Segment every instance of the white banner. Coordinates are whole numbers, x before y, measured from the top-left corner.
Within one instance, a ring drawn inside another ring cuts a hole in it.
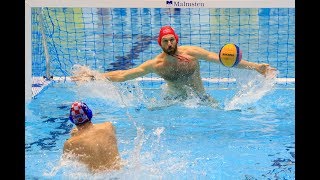
[[[96,7],[125,8],[295,8],[295,0],[26,0],[25,3],[31,7]]]

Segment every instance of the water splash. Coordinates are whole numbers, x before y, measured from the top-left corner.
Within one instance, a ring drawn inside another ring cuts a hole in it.
[[[142,103],[142,104],[146,101],[144,97],[144,95],[141,89],[137,84],[135,81],[123,84],[115,83],[111,82],[107,80],[97,80],[89,82],[85,83],[79,84],[73,90],[77,95],[77,97],[81,99],[92,98],[97,98],[105,100],[107,102],[115,104],[115,106],[122,107],[128,107],[137,106]]]
[[[162,179],[168,176],[173,175],[186,169],[188,160],[183,158],[178,158],[174,156],[172,151],[166,149],[167,147],[162,144],[164,141],[162,136],[161,136],[165,129],[164,127],[156,127],[149,135],[144,128],[140,127],[137,132],[137,136],[134,140],[134,150],[126,150],[129,156],[126,160],[126,164],[124,168],[119,171],[112,173],[121,179],[127,179],[125,178],[134,179]],[[145,146],[149,143],[148,147]]]
[[[276,78],[275,78],[278,72],[275,72],[271,74],[269,74],[265,77],[261,75],[256,73],[255,71],[243,70],[238,70],[234,76],[239,78],[237,78],[237,91],[234,97],[233,96],[231,100],[226,100],[224,109],[227,110],[232,110],[241,109],[251,104],[256,102],[268,93],[272,91],[273,90],[276,83]]]
[[[159,96],[150,98],[149,99],[148,101],[145,101],[146,105],[149,110],[158,110],[171,106],[175,105],[185,107],[189,109],[193,109],[197,108],[201,106],[207,106],[211,107],[216,108],[218,107],[218,103],[208,94],[199,95],[199,93],[195,91],[195,90],[188,86],[181,87],[182,91],[179,90],[175,91],[167,86],[167,84],[165,84],[161,86],[161,91],[159,94]]]
[[[77,157],[72,154],[65,154],[63,155],[62,155],[58,161],[59,162],[48,162],[47,165],[47,169],[43,174],[43,176],[49,178],[64,177],[68,177],[74,179],[87,179],[91,177],[92,177],[92,175],[84,164],[78,162]]]
[[[122,159],[123,168],[118,171],[98,173],[93,176],[96,179],[108,177],[137,179],[145,178],[158,179],[167,175],[173,174],[185,168],[188,161],[180,158],[176,158],[171,154],[175,152],[168,151],[165,147],[161,145],[161,135],[164,131],[164,127],[158,127],[150,134],[146,134],[145,128],[137,123],[130,113],[130,107],[144,106],[149,104],[151,99],[143,97],[145,96],[137,81],[129,81],[121,83],[114,83],[104,79],[95,78],[92,82],[89,75],[88,80],[78,84],[74,90],[79,98],[87,98],[89,97],[102,99],[111,102],[117,106],[125,108],[125,113],[129,122],[131,121],[136,130],[136,136],[134,139],[132,148],[128,148],[119,153],[124,157],[128,157]],[[97,75],[89,69],[82,67],[83,74],[89,74],[95,76]],[[145,146],[150,144],[151,148]],[[70,175],[74,176],[70,171]],[[166,164],[172,164],[169,166]],[[62,167],[66,169],[66,166]],[[82,73],[78,73],[78,75]],[[79,175],[75,176],[79,177]]]
[[[163,132],[165,128],[163,127],[158,127],[158,129],[157,127],[153,133],[153,135],[154,133],[157,137],[159,141],[161,135]]]
[[[89,172],[85,165],[77,161],[77,158],[71,154],[64,154],[57,161],[47,162],[46,169],[41,176],[51,179],[124,179],[131,179],[135,180],[144,179],[161,179],[172,176],[177,176],[177,172],[184,172],[188,166],[188,154],[185,154],[185,157],[175,157],[175,152],[168,150],[166,146],[163,144],[164,140],[162,136],[166,128],[162,127],[156,127],[150,132],[146,132],[143,127],[137,127],[137,135],[134,139],[133,149],[129,148],[122,151],[120,153],[122,157],[127,156],[127,158],[122,159],[122,163],[123,167],[119,170],[115,171],[106,171],[94,173]]]

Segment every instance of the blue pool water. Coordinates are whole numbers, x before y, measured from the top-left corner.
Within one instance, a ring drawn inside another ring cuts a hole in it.
[[[156,56],[161,50],[156,41],[159,28],[163,25],[171,24],[179,35],[179,44],[199,46],[217,53],[223,44],[231,42],[236,43],[243,52],[243,58],[251,62],[268,63],[278,71],[277,78],[295,79],[295,9],[287,8],[261,8],[201,9],[193,8],[187,9],[153,8],[41,8],[41,14],[33,8],[32,21],[32,77],[41,77],[46,75],[46,60],[39,19],[39,14],[43,15],[43,25],[47,39],[47,48],[50,58],[51,76],[63,81],[53,81],[31,100],[25,104],[25,179],[184,179],[295,179],[295,84],[288,82],[283,83],[273,80],[267,80],[253,72],[226,67],[200,60],[201,78],[236,78],[236,83],[212,83],[205,80],[204,84],[208,93],[219,101],[219,109],[198,105],[199,99],[192,97],[184,102],[173,102],[172,106],[162,108],[163,80],[157,81],[155,74],[149,74],[141,81],[136,80],[124,83],[96,82],[78,85],[63,79],[71,74],[72,66],[76,64],[85,65],[100,72],[135,67],[143,62]],[[63,145],[74,125],[68,120],[70,105],[77,100],[83,100],[93,111],[93,123],[109,121],[115,125],[120,154],[125,166],[122,170],[92,175],[79,163],[61,158]],[[43,84],[33,84],[34,88]]]
[[[25,166],[26,179],[113,179],[210,179],[295,179],[295,110],[294,89],[268,82],[253,85],[244,92],[243,85],[239,84],[237,88],[223,89],[207,89],[207,92],[218,100],[220,108],[216,109],[204,106],[200,106],[195,98],[161,109],[149,110],[148,107],[161,105],[161,88],[142,89],[137,81],[121,84],[106,82],[95,82],[76,86],[73,82],[53,83],[31,101],[26,104],[25,143],[26,168]],[[71,103],[76,100],[83,100],[93,111],[93,122],[98,123],[106,121],[112,122],[116,128],[120,155],[125,165],[123,170],[92,175],[79,163],[61,159],[63,143],[68,137],[73,124],[67,119]],[[252,88],[258,91],[251,92]]]

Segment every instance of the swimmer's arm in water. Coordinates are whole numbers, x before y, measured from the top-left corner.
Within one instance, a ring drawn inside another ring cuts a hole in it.
[[[103,73],[103,76],[107,79],[114,82],[121,82],[137,78],[145,75],[149,73],[153,72],[153,60],[149,60],[136,67],[131,69],[125,70],[119,70]]]
[[[259,73],[263,75],[266,75],[272,71],[275,71],[276,69],[272,67],[269,66],[271,65],[264,63],[256,63],[247,61],[243,59],[241,59],[241,60],[237,66],[235,66],[236,68],[245,69],[255,70]],[[191,53],[194,54],[195,57],[199,59],[203,59],[210,62],[220,63],[219,59],[219,55],[217,53],[211,52],[199,47],[193,47]]]

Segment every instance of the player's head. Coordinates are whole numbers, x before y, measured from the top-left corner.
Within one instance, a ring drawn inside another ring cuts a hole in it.
[[[69,117],[70,121],[76,125],[79,125],[89,121],[91,121],[92,116],[92,112],[86,104],[82,102],[77,102],[77,101],[73,103],[70,110],[70,114]]]
[[[158,44],[160,45],[164,52],[170,55],[176,54],[175,53],[177,49],[177,44],[179,39],[177,34],[175,32],[173,28],[169,26],[164,26],[160,29],[158,39]]]

